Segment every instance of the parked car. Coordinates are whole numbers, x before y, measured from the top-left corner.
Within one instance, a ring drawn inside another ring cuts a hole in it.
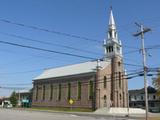
[[[5,108],[12,108],[13,107],[9,100],[4,100],[2,103],[2,107]]]

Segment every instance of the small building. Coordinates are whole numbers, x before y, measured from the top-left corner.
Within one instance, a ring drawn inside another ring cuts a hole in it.
[[[31,107],[32,99],[32,90],[28,91],[20,91],[16,93],[16,97],[18,101],[18,106],[21,107]]]
[[[129,106],[135,108],[143,108],[144,110],[145,106],[145,92],[143,87],[142,89],[130,90],[129,91]],[[148,103],[149,111],[152,112],[160,112],[160,96],[157,95],[157,90],[154,88],[150,86],[149,85],[147,89],[148,91]]]
[[[117,31],[113,15],[112,10],[110,12],[110,16],[109,20],[107,40],[105,40],[103,45],[104,49],[104,54],[103,59],[96,61],[90,61],[82,63],[71,65],[54,68],[48,69],[43,71],[43,73],[36,77],[33,81],[33,97],[32,106],[37,107],[63,107],[82,108],[93,109],[93,110],[104,107],[127,107],[128,102],[127,98],[128,84],[127,79],[125,79],[125,72],[123,66],[122,44],[118,37]],[[71,106],[69,103],[70,100],[74,102]]]

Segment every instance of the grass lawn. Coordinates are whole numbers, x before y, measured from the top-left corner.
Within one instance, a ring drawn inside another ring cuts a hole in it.
[[[70,109],[72,108],[48,108],[36,107],[32,107],[34,108],[30,108],[28,109],[35,110],[39,110],[52,111],[61,111],[74,112],[92,112],[92,109],[88,109],[78,108]]]

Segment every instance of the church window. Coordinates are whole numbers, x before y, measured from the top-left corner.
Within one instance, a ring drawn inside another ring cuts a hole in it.
[[[78,82],[78,100],[82,99],[81,98],[81,82]]]
[[[121,79],[122,75],[121,77],[121,72],[119,72],[119,88],[121,88]]]
[[[58,99],[60,102],[61,98],[61,84],[59,84],[58,89],[59,89],[58,92]]]
[[[71,83],[68,83],[68,100],[71,99]]]
[[[111,46],[111,50],[113,53],[113,46]]]
[[[120,49],[121,48],[117,47],[117,52],[120,53]]]
[[[109,52],[109,48],[107,46],[107,54]]]
[[[120,68],[121,63],[119,60],[118,65]]]
[[[43,85],[43,90],[42,99],[45,100],[45,85]]]
[[[109,52],[112,52],[113,50],[113,46],[109,46]]]
[[[122,98],[121,93],[120,95],[120,101]]]
[[[109,52],[111,52],[110,45],[109,47]]]
[[[51,83],[50,90],[50,100],[52,100],[53,96],[53,85]]]
[[[89,81],[89,98],[90,100],[93,99],[93,81]]]
[[[38,100],[38,94],[39,90],[37,89],[39,89],[37,84],[36,89],[36,100]]]
[[[114,32],[114,37],[116,37],[116,32]]]
[[[112,35],[112,31],[109,31],[109,36],[111,39]]]
[[[105,94],[104,96],[104,100],[108,99],[107,98]]]
[[[103,85],[104,83],[104,88],[106,88],[106,81],[107,83],[106,79],[107,80],[106,76],[104,76],[104,80]]]

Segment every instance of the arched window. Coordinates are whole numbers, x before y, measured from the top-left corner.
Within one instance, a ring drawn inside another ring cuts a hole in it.
[[[105,75],[104,77],[104,88],[106,88],[106,84],[107,80],[106,82],[107,79]]]
[[[116,30],[114,33],[114,37],[116,38]]]
[[[105,94],[104,96],[104,100],[108,99],[107,98]]]
[[[89,81],[89,100],[93,99],[93,81]]]
[[[120,53],[120,47],[117,47],[117,52]]]
[[[109,52],[111,52],[111,47],[109,45]]]
[[[121,72],[119,72],[119,88],[121,88],[121,81],[122,75],[121,77]]]
[[[120,68],[121,63],[122,62],[118,61],[118,65]]]
[[[109,31],[109,38],[113,37],[112,36],[112,31]]]
[[[113,47],[112,45],[111,50],[113,53]]]
[[[107,47],[106,51],[107,49],[107,53],[109,53],[109,48]]]
[[[120,101],[122,98],[121,93],[120,95]]]
[[[78,100],[82,99],[81,98],[81,83],[82,82],[78,81]]]

